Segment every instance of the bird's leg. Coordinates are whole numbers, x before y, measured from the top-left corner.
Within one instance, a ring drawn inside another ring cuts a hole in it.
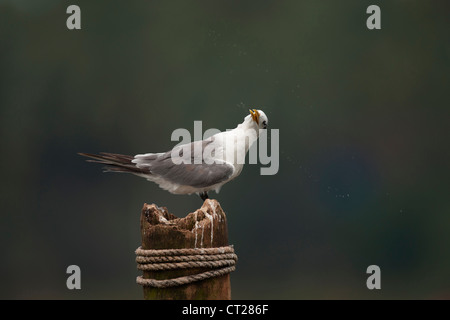
[[[199,193],[199,195],[203,201],[204,201],[209,198],[207,193],[206,191],[204,192]]]

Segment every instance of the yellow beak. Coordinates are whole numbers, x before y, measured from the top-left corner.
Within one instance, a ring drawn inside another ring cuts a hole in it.
[[[258,110],[255,109],[251,110],[251,109],[249,110],[253,120],[254,121],[259,125],[259,119],[260,115],[258,111]]]

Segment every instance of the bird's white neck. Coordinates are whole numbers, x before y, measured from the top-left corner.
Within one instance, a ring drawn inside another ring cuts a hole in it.
[[[244,121],[237,126],[236,129],[240,129],[245,131],[250,130],[255,130],[257,136],[259,136],[259,130],[258,126],[254,120],[252,119],[250,115],[249,115],[245,117]]]
[[[243,122],[237,126],[234,130],[235,130],[239,133],[238,134],[243,136],[248,137],[248,141],[246,138],[245,147],[245,153],[247,153],[249,148],[251,147],[254,142],[258,139],[259,133],[259,129],[257,125],[253,120],[249,114],[248,116],[246,116]]]

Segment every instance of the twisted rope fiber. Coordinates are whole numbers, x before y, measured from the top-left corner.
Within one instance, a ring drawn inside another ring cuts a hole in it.
[[[186,255],[194,255],[203,254],[201,255],[213,254],[234,253],[234,249],[232,245],[228,246],[211,248],[193,248],[171,249],[147,250],[142,249],[142,247],[137,248],[135,252],[137,256],[163,256]]]
[[[227,274],[235,270],[235,265],[237,260],[237,256],[234,252],[233,246],[228,246],[224,247],[195,249],[174,249],[152,250],[145,250],[140,247],[136,250],[136,260],[139,270],[148,271],[150,270],[155,271],[181,269],[202,267],[213,268],[215,269],[197,274],[170,279],[163,280],[145,279],[141,276],[137,277],[136,282],[141,285],[162,288],[177,286],[187,284],[198,281]]]
[[[208,255],[197,255],[175,256],[148,256],[150,257],[142,256],[137,256],[135,261],[141,264],[149,263],[166,262],[171,262],[194,261],[212,261],[222,259],[235,259],[236,254],[231,253],[226,254]]]

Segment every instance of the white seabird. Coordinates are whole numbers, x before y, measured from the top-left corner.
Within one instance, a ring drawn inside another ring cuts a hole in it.
[[[218,133],[206,139],[174,147],[171,151],[163,153],[152,153],[140,154],[133,156],[110,153],[91,154],[87,153],[79,153],[80,155],[95,159],[87,161],[106,165],[105,172],[116,172],[131,173],[156,183],[162,188],[174,194],[187,194],[198,193],[203,201],[208,198],[208,191],[214,190],[218,193],[223,185],[239,176],[243,168],[246,154],[253,143],[258,139],[260,131],[267,128],[268,119],[264,112],[260,110],[253,109],[236,128]]]

